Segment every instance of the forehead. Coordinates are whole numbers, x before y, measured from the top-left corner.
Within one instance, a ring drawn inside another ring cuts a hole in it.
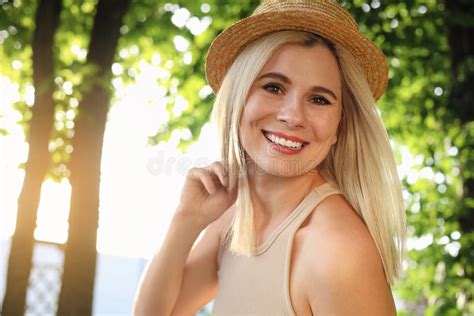
[[[330,49],[322,45],[316,45],[312,47],[303,46],[298,44],[285,44],[276,50],[266,63],[262,69],[260,75],[270,72],[279,72],[285,75],[294,83],[304,83],[310,86],[315,85],[323,85],[335,90],[340,91],[341,82],[338,61]]]

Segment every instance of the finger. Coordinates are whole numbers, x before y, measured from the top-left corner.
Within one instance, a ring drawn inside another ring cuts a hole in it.
[[[187,176],[190,180],[199,182],[209,194],[214,194],[215,190],[215,186],[214,182],[209,174],[209,172],[203,168],[191,168],[188,173]]]
[[[213,176],[207,170],[203,169],[201,169],[199,173],[199,177],[207,192],[212,195],[213,194],[216,192],[216,185],[214,182]]]
[[[227,173],[222,163],[217,161],[208,166],[207,170],[217,175],[221,183],[224,187],[227,187],[228,183],[228,178]]]

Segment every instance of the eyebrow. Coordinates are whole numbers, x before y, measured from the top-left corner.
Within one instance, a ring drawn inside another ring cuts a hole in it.
[[[271,78],[280,80],[290,85],[291,81],[287,76],[277,72],[270,72],[265,74],[264,74],[257,79],[257,81],[258,81],[265,78]],[[330,95],[336,100],[338,99],[335,94],[331,89],[321,86],[319,86],[315,85],[317,86],[312,86],[310,90],[314,92],[320,92],[325,93]]]

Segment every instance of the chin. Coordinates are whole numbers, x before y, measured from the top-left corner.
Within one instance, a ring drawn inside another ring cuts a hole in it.
[[[318,164],[303,163],[300,161],[291,160],[281,161],[272,160],[262,161],[258,161],[254,162],[256,174],[267,174],[279,177],[295,177],[307,174],[313,173],[317,173],[316,168]]]

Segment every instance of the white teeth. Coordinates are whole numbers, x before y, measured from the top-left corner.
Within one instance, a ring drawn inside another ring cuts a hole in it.
[[[272,134],[265,134],[265,135],[268,139],[274,143],[278,144],[283,146],[292,148],[297,149],[301,148],[303,145],[303,143],[297,142],[292,141],[281,138]]]

